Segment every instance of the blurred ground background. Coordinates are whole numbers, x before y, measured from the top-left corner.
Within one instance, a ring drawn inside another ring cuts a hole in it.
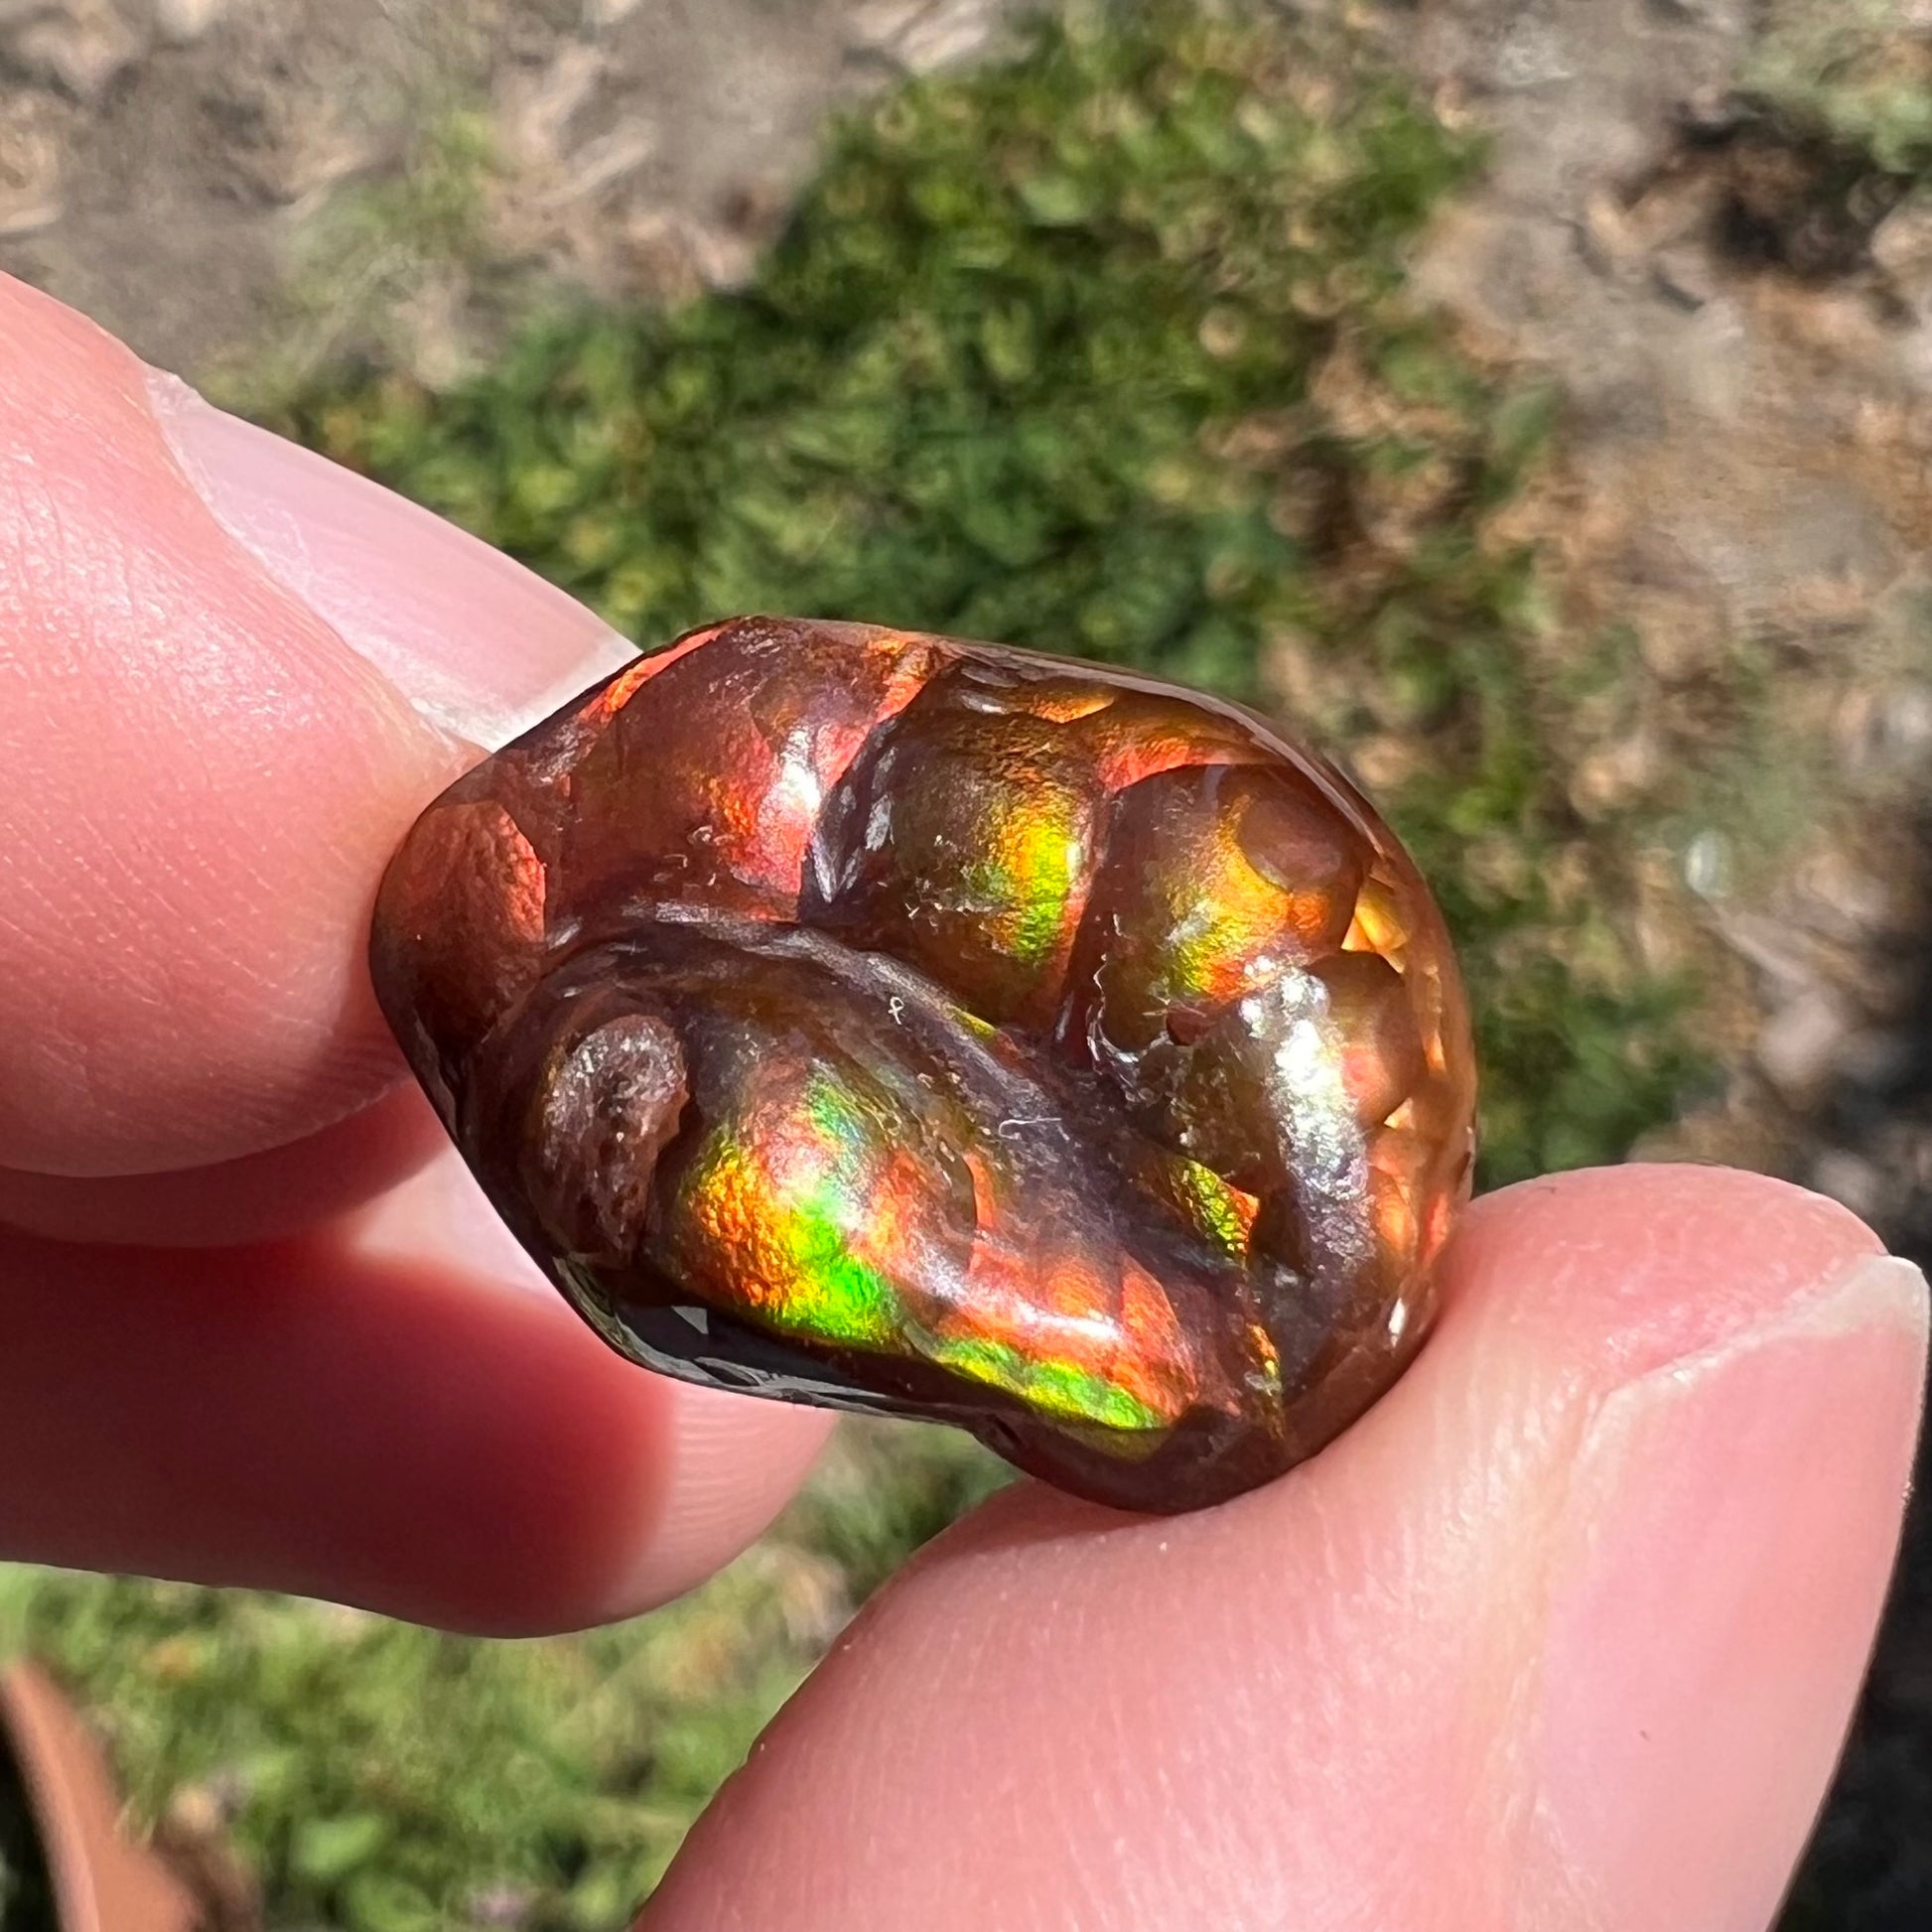
[[[50,288],[223,399],[384,478],[524,557],[645,640],[732,609],[805,609],[1001,637],[1147,666],[1277,708],[1356,767],[1437,880],[1469,966],[1484,1053],[1486,1181],[1639,1152],[1743,1161],[1819,1185],[1932,1259],[1932,10],[1920,0],[1372,0],[1205,12],[1180,0],[1083,11],[1044,26],[978,0],[0,0],[0,266]],[[0,1572],[0,1642],[31,1644],[88,1703],[134,1794],[236,1928],[607,1927],[649,1885],[691,1816],[869,1588],[999,1475],[978,1452],[931,1432],[852,1433],[777,1531],[709,1589],[635,1626],[537,1645],[467,1643],[309,1603],[22,1571]],[[1784,1929],[1932,1926],[1932,1517],[1921,1507],[1858,1733]],[[0,1790],[0,1925],[29,1927],[33,1909]]]

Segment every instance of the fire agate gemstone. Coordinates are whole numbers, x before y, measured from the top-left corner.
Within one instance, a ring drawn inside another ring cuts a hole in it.
[[[382,884],[371,952],[378,996],[414,1066],[494,1206],[575,1306],[621,1352],[664,1372],[737,1390],[959,1424],[1026,1470],[1124,1508],[1175,1511],[1220,1500],[1289,1468],[1353,1420],[1400,1373],[1430,1319],[1432,1266],[1467,1187],[1474,1083],[1462,994],[1439,913],[1394,837],[1337,772],[1241,710],[1129,676],[997,647],[842,623],[750,618],[697,632],[643,658],[466,775],[417,821]]]

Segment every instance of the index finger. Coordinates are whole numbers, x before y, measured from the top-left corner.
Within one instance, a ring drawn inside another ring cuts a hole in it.
[[[674,1386],[619,1360],[549,1292],[468,1186],[377,1016],[364,965],[368,910],[384,861],[416,810],[485,745],[510,736],[629,654],[599,620],[492,551],[362,480],[207,408],[70,312],[0,277],[0,1549],[12,1557],[301,1589],[464,1627],[527,1630],[621,1615],[689,1586],[742,1548],[802,1477],[824,1420]],[[169,1255],[156,1244],[211,1242],[221,1255]],[[442,1145],[441,1166],[394,1187]]]
[[[402,1069],[368,992],[363,956],[367,911],[384,860],[418,808],[476,757],[624,659],[629,648],[591,614],[480,543],[347,472],[207,407],[70,311],[0,277],[0,767],[10,776],[0,813],[0,1167],[69,1177],[133,1174],[247,1160],[343,1120],[398,1081]],[[71,1211],[77,1228],[100,1200],[83,1190]]]

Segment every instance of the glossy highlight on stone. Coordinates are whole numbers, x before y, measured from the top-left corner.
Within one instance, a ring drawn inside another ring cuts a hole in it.
[[[857,624],[753,617],[695,632],[629,666],[464,776],[418,819],[382,883],[370,955],[379,999],[416,1071],[496,1209],[580,1311],[623,1354],[672,1375],[770,1396],[951,1422],[1059,1487],[1124,1508],[1166,1512],[1213,1503],[1272,1477],[1324,1445],[1395,1380],[1433,1313],[1432,1267],[1468,1186],[1474,1079],[1463,998],[1444,926],[1416,870],[1370,807],[1331,767],[1240,709],[1085,663]]]

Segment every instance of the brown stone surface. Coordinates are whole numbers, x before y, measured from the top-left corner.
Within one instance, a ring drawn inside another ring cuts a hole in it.
[[[1351,1422],[1412,1357],[1432,1314],[1431,1267],[1467,1188],[1474,1081],[1461,991],[1441,921],[1417,873],[1371,808],[1329,767],[1239,710],[1084,665],[862,625],[752,619],[693,634],[615,677],[467,775],[420,819],[384,881],[371,954],[380,998],[419,1074],[499,1212],[567,1295],[618,1348],[668,1373],[778,1397],[951,1421],[1063,1487],[1129,1508],[1207,1504],[1280,1472]]]

